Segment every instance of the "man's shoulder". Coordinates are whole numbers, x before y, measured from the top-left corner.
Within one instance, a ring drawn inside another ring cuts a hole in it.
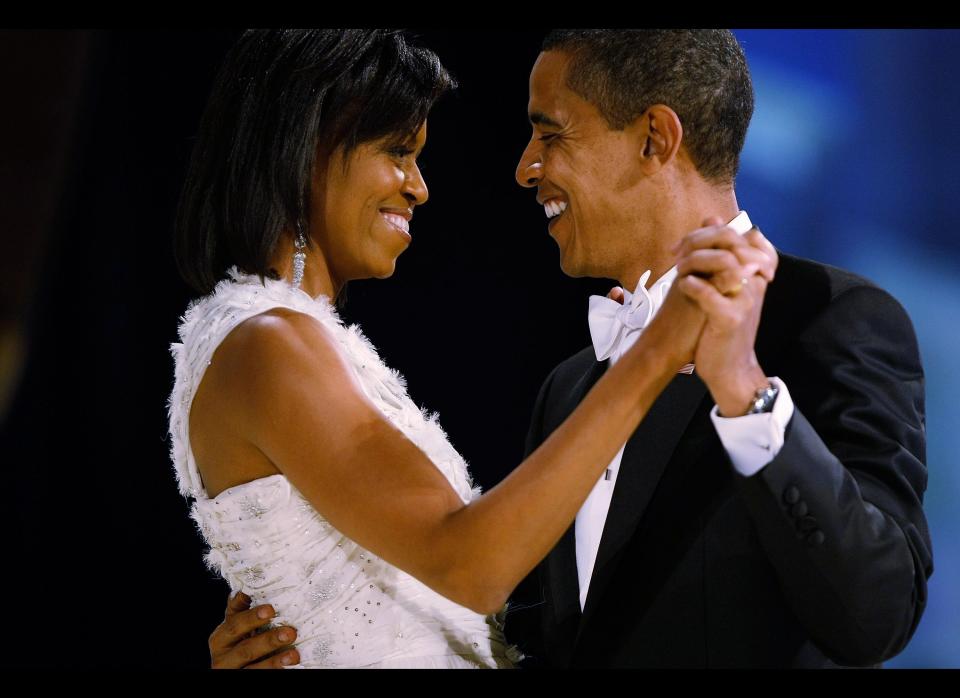
[[[903,346],[916,346],[915,332],[907,312],[891,294],[869,279],[845,269],[781,252],[776,277],[767,290],[757,341],[757,352],[762,361],[783,354],[785,348],[794,348],[803,337],[811,333],[816,337],[828,335],[845,342],[850,338],[878,338],[894,339]]]
[[[866,306],[876,306],[876,310],[889,313],[892,309],[897,315],[906,315],[899,303],[886,291],[869,279],[851,271],[821,262],[780,252],[776,277],[767,291],[764,307],[764,316],[789,317],[793,327],[802,327],[832,306],[836,308],[840,299],[858,299]]]
[[[825,303],[854,288],[865,288],[880,289],[874,282],[849,270],[814,260],[780,252],[776,278],[767,293],[786,292],[792,295],[802,290]]]

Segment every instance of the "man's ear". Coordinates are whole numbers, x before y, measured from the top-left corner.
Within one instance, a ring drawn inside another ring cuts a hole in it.
[[[643,168],[649,175],[663,167],[675,158],[682,142],[683,129],[678,116],[670,107],[662,104],[657,104],[648,108],[640,118],[632,126],[638,129],[637,134],[641,147],[641,163]]]

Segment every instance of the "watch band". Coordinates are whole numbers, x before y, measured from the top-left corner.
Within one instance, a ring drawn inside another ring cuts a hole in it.
[[[769,384],[767,387],[758,389],[755,394],[754,398],[746,415],[754,414],[767,413],[772,411],[775,401],[779,392],[779,388]]]

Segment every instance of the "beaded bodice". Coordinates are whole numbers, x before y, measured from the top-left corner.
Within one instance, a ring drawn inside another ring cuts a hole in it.
[[[181,493],[195,500],[190,513],[210,547],[205,559],[210,568],[224,577],[234,591],[245,591],[255,604],[270,603],[278,613],[275,623],[296,626],[302,667],[345,666],[510,666],[514,651],[505,648],[500,620],[482,616],[443,597],[413,577],[357,545],[329,524],[281,473],[227,489],[214,498],[207,497],[190,446],[188,426],[191,402],[217,346],[241,321],[279,306],[307,314],[326,326],[368,397],[434,464],[465,503],[477,495],[463,459],[450,444],[435,417],[419,409],[408,396],[401,374],[386,367],[357,326],[344,326],[326,297],[313,298],[282,280],[260,279],[233,269],[211,294],[192,302],[180,322],[179,341],[171,346],[175,362],[175,385],[169,401],[171,453]]]

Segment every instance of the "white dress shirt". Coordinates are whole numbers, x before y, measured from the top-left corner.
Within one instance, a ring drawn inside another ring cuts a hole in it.
[[[775,457],[783,445],[785,430],[793,413],[793,404],[785,384],[777,378],[771,378],[771,383],[780,389],[772,412],[728,418],[719,416],[716,405],[711,411],[711,419],[735,469],[744,476],[754,475]],[[585,604],[600,542],[624,451],[625,443],[619,450],[577,514],[575,525],[576,554],[581,610]],[[645,286],[651,271],[643,273],[634,294],[624,290],[624,306],[633,308],[630,314],[639,314],[641,320],[625,331],[608,357],[612,366],[637,341],[644,328],[659,310],[677,274],[677,268],[673,267],[659,278],[648,291]],[[748,232],[753,226],[745,211],[741,211],[729,224],[740,234]]]

